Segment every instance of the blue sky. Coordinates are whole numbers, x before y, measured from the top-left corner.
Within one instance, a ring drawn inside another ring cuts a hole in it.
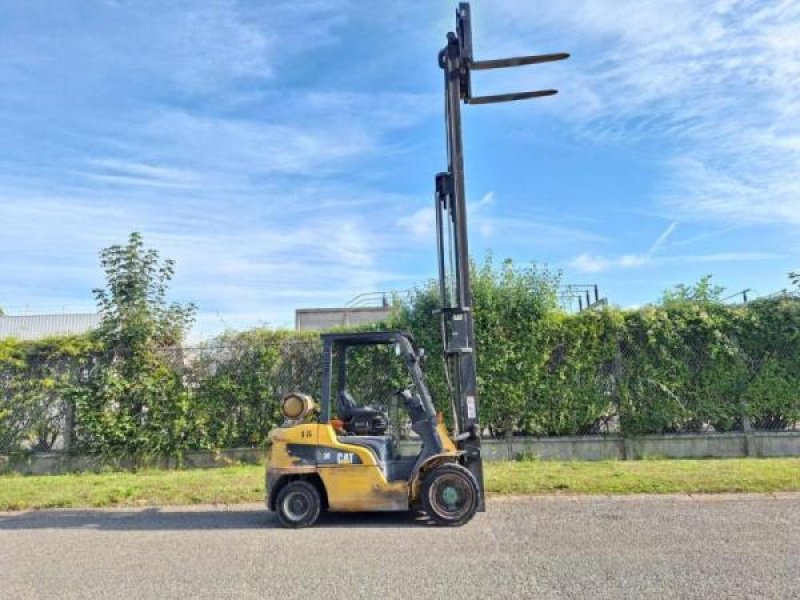
[[[432,198],[433,175],[444,167],[441,80],[435,57],[453,23],[454,1],[360,2],[356,0],[137,2],[107,0],[60,2],[0,1],[0,305],[12,310],[85,310],[93,307],[90,289],[103,283],[96,253],[135,230],[179,264],[172,296],[197,302],[201,310],[195,336],[260,324],[291,327],[295,307],[339,305],[363,291],[409,288],[435,274]],[[560,268],[567,282],[596,282],[612,302],[629,307],[654,300],[664,288],[711,273],[732,292],[748,287],[763,295],[787,286],[786,272],[800,265],[800,3],[793,1],[708,0],[534,2],[530,0],[474,0],[476,57],[568,51],[574,56],[568,62],[475,76],[476,93],[558,87],[560,96],[524,103],[466,108],[465,122],[472,251]]]

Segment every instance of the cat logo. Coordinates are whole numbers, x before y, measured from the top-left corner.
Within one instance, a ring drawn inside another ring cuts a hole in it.
[[[337,455],[337,464],[353,464],[353,453],[347,452],[338,452]]]

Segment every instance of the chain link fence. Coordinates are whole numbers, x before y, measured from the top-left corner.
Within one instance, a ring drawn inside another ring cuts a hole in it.
[[[638,344],[629,340],[619,340],[612,356],[596,362],[570,360],[570,353],[581,354],[582,348],[556,345],[531,385],[533,389],[523,406],[523,415],[515,424],[515,434],[539,436],[558,435],[603,435],[690,434],[765,431],[800,431],[800,362],[796,351],[771,350],[755,356],[736,348],[724,353],[699,352],[694,353],[676,352],[665,355],[664,349],[643,338]]]
[[[800,353],[796,344],[755,352],[744,344],[731,343],[724,351],[710,351],[707,344],[669,346],[671,341],[655,339],[644,331],[609,341],[601,359],[579,339],[552,338],[537,361],[524,364],[523,390],[509,388],[508,394],[479,366],[483,422],[488,436],[620,435],[633,436],[654,433],[706,433],[764,431],[800,431]],[[173,418],[180,428],[163,433],[179,437],[183,448],[246,447],[264,445],[268,431],[281,422],[279,401],[289,391],[304,391],[318,399],[321,385],[321,342],[289,338],[277,343],[230,343],[157,350],[158,361],[175,383],[168,392],[154,395],[163,406],[148,405],[147,400],[127,407],[131,431],[155,422],[156,414],[180,405]],[[95,398],[95,405],[74,399],[109,393],[109,382],[96,383],[97,371],[114,363],[113,357],[71,357],[33,356],[24,361],[0,360],[0,452],[23,450],[41,451],[79,447],[86,434],[83,419],[112,418],[125,401]],[[392,392],[411,383],[390,347],[352,349],[348,359],[348,389],[359,404],[379,407],[390,416],[391,432],[401,439],[409,437],[409,423]],[[438,408],[447,415],[449,403],[440,360],[431,356],[427,371]],[[512,359],[502,368],[513,371],[521,366]],[[88,415],[86,406],[93,406],[96,413]]]
[[[65,433],[71,428],[67,391],[79,384],[92,359],[67,357],[31,356],[26,361],[6,360],[0,362],[0,453],[22,449],[37,451],[45,451],[64,446]]]

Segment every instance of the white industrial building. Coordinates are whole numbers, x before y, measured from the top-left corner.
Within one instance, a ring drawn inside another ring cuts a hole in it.
[[[60,336],[85,334],[99,326],[102,318],[100,313],[75,313],[71,314],[14,315],[0,315],[0,339],[12,338],[28,341]]]

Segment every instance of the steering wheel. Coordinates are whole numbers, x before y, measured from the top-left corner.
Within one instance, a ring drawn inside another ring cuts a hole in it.
[[[413,397],[413,393],[412,388],[408,387],[404,388],[397,388],[393,393],[393,395],[400,399],[405,403],[409,402]]]
[[[421,405],[421,401],[414,391],[413,387],[409,387],[405,388],[399,388],[394,392],[395,396],[401,399],[405,407],[410,410],[418,407]]]

